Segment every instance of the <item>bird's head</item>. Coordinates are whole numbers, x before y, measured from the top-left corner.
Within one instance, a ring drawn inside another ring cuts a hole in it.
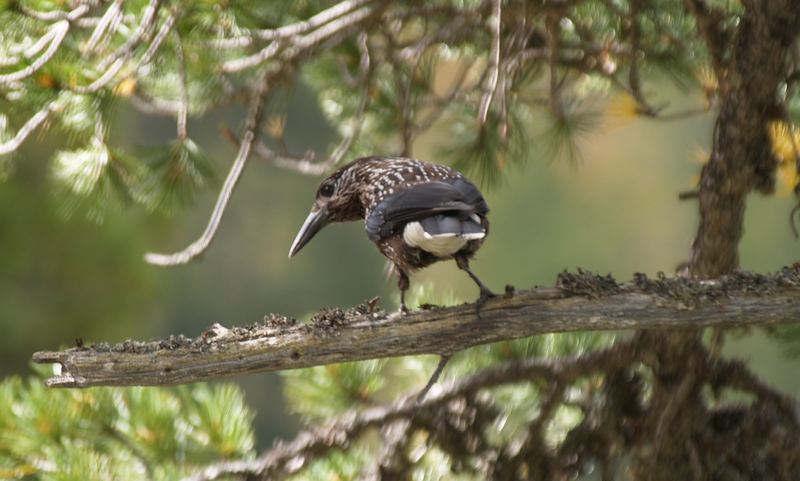
[[[364,208],[359,195],[359,164],[352,163],[345,166],[322,181],[318,187],[315,200],[310,212],[295,238],[290,248],[289,257],[293,256],[303,248],[323,227],[330,223],[356,220],[364,216]]]

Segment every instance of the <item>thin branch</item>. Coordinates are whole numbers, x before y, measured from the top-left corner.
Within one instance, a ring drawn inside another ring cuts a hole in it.
[[[161,27],[140,60],[137,63],[135,70],[137,73],[141,67],[149,63],[166,37],[167,34],[171,31],[176,20],[176,15],[169,13],[163,23]]]
[[[94,93],[105,87],[107,85],[113,80],[125,64],[126,59],[119,58],[115,61],[96,79],[87,86],[77,85],[70,87],[70,89],[79,94],[89,94]]]
[[[136,75],[140,71],[142,67],[150,62],[157,51],[172,28],[176,19],[175,15],[171,13],[167,15],[162,25],[145,52],[140,59],[134,62],[130,70]],[[85,86],[77,85],[69,87],[72,91],[82,94],[89,94],[94,93],[107,86],[116,76],[121,70],[132,54],[132,52],[127,57],[119,58],[113,62],[103,74],[90,84]],[[180,112],[180,105],[176,111]]]
[[[173,117],[176,116],[180,109],[179,102],[172,100],[154,97],[149,96],[146,92],[136,91],[128,98],[133,107],[143,113],[153,115],[161,115]]]
[[[178,71],[180,79],[180,95],[179,110],[176,117],[177,131],[177,138],[184,141],[188,135],[187,128],[188,118],[189,100],[186,69],[184,52],[180,35],[175,31],[175,54],[178,65]]]
[[[70,29],[70,20],[61,20],[51,26],[51,27],[45,35],[50,42],[48,47],[43,54],[28,66],[21,70],[6,74],[0,74],[0,84],[4,84],[21,80],[33,75],[52,59],[58,50]]]
[[[140,44],[142,39],[151,32],[158,11],[160,6],[160,0],[150,0],[142,15],[141,22],[136,29],[126,41],[115,52],[99,62],[98,67],[100,71],[105,71],[116,61],[123,58],[128,58],[136,47]]]
[[[282,40],[274,41],[254,55],[238,58],[225,62],[222,67],[222,72],[231,73],[255,67],[275,57],[278,53],[282,52],[281,60],[285,61],[293,59],[323,42],[349,31],[371,16],[375,10],[369,6],[365,6],[321,26],[321,27],[303,36],[294,37],[288,42],[285,50],[280,50],[284,45]]]
[[[107,9],[95,27],[90,37],[83,48],[86,53],[93,53],[97,48],[101,40],[106,34],[106,32],[111,32],[115,31],[112,27],[117,24],[122,17],[122,8],[123,0],[115,0]]]
[[[481,100],[478,113],[478,120],[480,125],[486,124],[487,115],[496,91],[500,74],[500,46],[501,28],[502,6],[502,0],[494,0],[493,16],[490,21],[490,26],[492,33],[492,46],[490,56],[490,73],[487,90]]]
[[[638,103],[640,113],[649,117],[657,116],[658,110],[652,107],[647,100],[642,88],[642,83],[639,66],[640,66],[640,60],[644,54],[641,47],[641,40],[642,35],[640,23],[640,18],[641,0],[631,0],[629,10],[627,17],[630,26],[630,47],[631,51],[630,56],[629,77],[630,93]]]
[[[326,162],[326,168],[338,164],[350,148],[355,139],[359,136],[363,122],[363,117],[365,113],[370,94],[371,62],[369,50],[367,43],[368,38],[366,34],[362,33],[359,37],[358,45],[361,52],[361,57],[359,69],[359,78],[362,90],[360,100],[353,118],[350,133],[345,136]]]
[[[59,105],[58,100],[53,100],[35,114],[22,126],[14,137],[0,145],[0,155],[4,155],[16,151],[32,132],[42,124]]]
[[[765,276],[745,273],[710,281],[696,281],[682,278],[650,280],[639,274],[633,283],[619,285],[610,280],[585,273],[560,275],[559,288],[540,288],[520,292],[511,297],[491,300],[482,307],[480,321],[475,315],[475,305],[468,305],[415,312],[402,318],[362,309],[314,324],[299,324],[292,319],[276,316],[267,324],[244,328],[225,329],[217,326],[195,339],[182,338],[147,342],[129,342],[115,346],[105,344],[89,348],[75,348],[58,352],[41,352],[34,355],[35,362],[61,363],[62,373],[48,380],[48,385],[55,387],[84,387],[102,385],[170,385],[248,373],[301,368],[332,363],[408,355],[450,353],[472,346],[547,333],[631,329],[692,329],[714,326],[768,325],[795,322],[800,318],[800,268],[785,268],[782,272]]]
[[[133,49],[121,57],[116,59],[103,73],[103,74],[90,84],[86,86],[76,86],[70,87],[73,91],[83,94],[94,93],[107,86],[116,76],[129,59],[133,56]],[[130,70],[135,74],[138,73],[143,66],[149,63],[163,42],[167,34],[171,31],[176,19],[175,14],[169,13],[163,23],[159,30],[140,59],[134,62]]]
[[[274,41],[257,53],[246,57],[234,59],[226,62],[222,65],[222,71],[228,73],[236,72],[254,67],[274,57],[283,45],[279,41]]]
[[[265,160],[272,162],[275,166],[296,172],[304,175],[319,176],[326,172],[327,166],[327,162],[318,162],[316,153],[310,150],[306,154],[301,157],[283,153],[276,152],[266,145],[261,139],[257,139],[254,144],[253,149],[254,153]],[[240,140],[234,136],[227,130],[222,133],[232,142],[238,145]]]
[[[339,17],[357,8],[367,4],[375,0],[345,0],[303,21],[273,29],[250,30],[248,35],[227,39],[216,40],[214,44],[216,48],[232,48],[247,47],[252,45],[255,39],[271,41],[291,37],[308,32],[334,20]]]
[[[452,355],[446,354],[445,355],[441,355],[438,363],[426,384],[422,389],[417,395],[418,400],[422,401],[426,396],[431,389],[436,383],[440,377],[449,361]]]
[[[200,238],[181,251],[173,254],[166,254],[149,253],[145,254],[145,261],[153,265],[170,266],[184,264],[190,261],[205,251],[214,237],[218,228],[232,194],[250,155],[251,148],[256,137],[256,130],[260,123],[267,94],[269,90],[268,83],[268,72],[264,71],[258,83],[257,89],[253,96],[245,124],[243,138],[239,150],[221,190],[207,226]]]
[[[563,80],[558,80],[558,73],[560,45],[560,35],[561,29],[558,17],[548,16],[546,22],[549,73],[549,97],[548,101],[549,107],[553,114],[559,119],[564,117],[564,108],[561,97],[561,88],[563,85]]]
[[[21,3],[15,3],[13,8],[17,8],[25,15],[38,20],[47,21],[62,21],[60,20],[74,21],[80,18],[90,10],[90,2],[80,4],[75,8],[69,12],[57,10],[53,11],[38,11],[30,8]]]

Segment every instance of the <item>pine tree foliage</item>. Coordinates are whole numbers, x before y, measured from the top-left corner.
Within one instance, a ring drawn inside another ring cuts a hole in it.
[[[535,5],[524,2],[434,2],[394,4],[364,1],[343,2],[339,7],[319,1],[293,2],[289,9],[282,2],[172,3],[154,0],[124,2],[67,2],[31,1],[5,2],[1,12],[0,90],[7,118],[2,125],[5,155],[23,143],[7,141],[17,131],[23,141],[35,130],[64,128],[68,141],[53,155],[54,180],[91,218],[100,219],[99,209],[121,195],[149,208],[171,211],[189,201],[198,188],[208,186],[210,166],[187,137],[186,119],[247,98],[264,68],[275,85],[299,80],[312,87],[324,112],[345,138],[354,137],[348,152],[337,160],[378,150],[409,154],[418,135],[438,125],[449,130],[449,140],[440,148],[445,157],[490,185],[498,182],[506,165],[544,156],[580,158],[580,136],[590,130],[606,112],[601,98],[617,91],[632,101],[629,115],[652,117],[675,115],[650,86],[655,79],[670,79],[684,88],[697,89],[710,62],[686,5],[673,0],[587,1]],[[144,158],[127,167],[121,159],[130,155],[108,144],[106,132],[114,122],[113,105],[126,102],[146,112],[177,117],[176,141]],[[725,25],[735,25],[742,9],[737,2],[719,1],[708,5]],[[790,124],[799,114],[794,78],[781,91]],[[100,160],[102,151],[115,152],[103,168],[75,168],[65,173],[65,160]],[[716,91],[705,91],[711,109]],[[356,30],[365,34],[363,50]]]
[[[38,376],[25,379],[10,377],[0,384],[0,478],[9,479],[78,481],[118,479],[141,480],[168,480],[187,476],[208,463],[222,459],[245,459],[254,457],[253,413],[245,406],[241,392],[231,384],[211,386],[203,384],[173,389],[145,388],[117,389],[109,388],[75,391],[53,391],[46,388]]]

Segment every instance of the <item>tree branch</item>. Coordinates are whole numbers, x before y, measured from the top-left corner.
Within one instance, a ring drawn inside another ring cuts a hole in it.
[[[6,84],[22,80],[32,75],[41,69],[45,64],[51,60],[58,50],[70,29],[70,20],[61,20],[51,26],[47,33],[39,40],[36,45],[40,45],[49,44],[46,50],[34,61],[26,67],[20,70],[6,74],[0,75],[0,84]]]
[[[768,276],[742,273],[710,281],[660,278],[652,281],[641,273],[629,284],[617,284],[613,279],[584,273],[560,275],[557,288],[536,288],[488,302],[481,310],[481,319],[476,318],[474,304],[418,311],[406,316],[384,314],[364,305],[344,312],[340,309],[323,310],[306,323],[275,315],[267,316],[265,323],[243,328],[225,328],[217,324],[193,340],[180,336],[158,341],[142,342],[127,341],[118,345],[101,344],[55,352],[38,352],[32,358],[38,363],[61,363],[62,372],[46,381],[51,387],[83,387],[105,385],[172,385],[241,374],[299,368],[332,363],[398,356],[450,352],[492,342],[557,332],[633,329],[679,329],[718,326],[767,325],[796,322],[800,319],[800,267],[796,266]]]
[[[149,264],[167,266],[178,265],[187,263],[205,251],[215,235],[232,194],[250,155],[251,148],[256,137],[256,130],[260,124],[266,97],[269,91],[268,83],[269,73],[265,70],[260,77],[257,89],[253,96],[245,124],[243,138],[239,150],[221,190],[206,228],[200,237],[184,249],[173,254],[146,253],[145,259]]]
[[[16,135],[5,142],[0,143],[0,155],[4,155],[16,151],[32,132],[44,122],[45,122],[52,112],[60,106],[58,99],[50,102],[30,118],[26,122],[18,131]]]
[[[255,460],[227,462],[212,465],[183,481],[210,481],[226,476],[247,474],[263,479],[294,474],[307,463],[289,463],[300,456],[312,459],[333,449],[347,448],[353,440],[372,427],[382,426],[395,420],[412,417],[416,414],[447,403],[457,398],[472,394],[480,390],[518,382],[533,380],[557,381],[563,385],[595,372],[620,364],[620,360],[630,360],[631,355],[636,355],[633,342],[623,342],[609,348],[578,357],[551,360],[529,359],[509,362],[488,368],[445,386],[438,392],[423,400],[414,395],[402,399],[391,405],[379,406],[361,411],[353,410],[343,415],[330,424],[301,432],[291,443],[281,443]]]

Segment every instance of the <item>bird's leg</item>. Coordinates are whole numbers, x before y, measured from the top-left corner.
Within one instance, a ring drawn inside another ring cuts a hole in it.
[[[496,296],[474,273],[469,266],[469,262],[467,258],[459,255],[460,256],[455,256],[456,263],[460,269],[465,271],[473,280],[478,286],[480,290],[480,294],[478,300],[476,301],[478,314],[479,315],[480,309],[487,300]]]
[[[408,275],[402,270],[398,266],[396,268],[398,275],[398,286],[400,290],[400,310],[401,314],[407,314],[408,310],[405,304],[405,294],[409,287],[410,283]]]

